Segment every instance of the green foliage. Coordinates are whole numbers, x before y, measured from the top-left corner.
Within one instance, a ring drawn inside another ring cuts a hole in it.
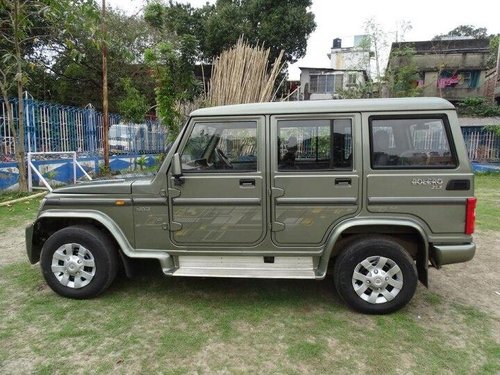
[[[445,34],[436,35],[432,40],[440,40],[446,37],[472,37],[476,39],[484,39],[488,38],[487,28],[481,27],[477,28],[472,25],[461,25],[456,27],[447,33]]]
[[[103,164],[99,164],[98,171],[98,177],[107,177],[111,175],[111,171],[110,167]]]
[[[122,80],[123,88],[125,96],[118,104],[119,113],[121,114],[123,119],[127,122],[138,123],[144,122],[144,117],[149,107],[146,98],[134,87],[130,78],[126,78]]]
[[[346,89],[338,90],[338,93],[341,99],[350,99],[371,98],[373,95],[373,84],[371,80],[363,84],[357,84]]]
[[[493,68],[496,66],[497,62],[499,45],[500,45],[500,34],[491,37],[490,41],[489,50],[489,54],[487,60],[487,65],[489,68]]]
[[[414,60],[415,50],[409,46],[392,50],[392,55],[393,61],[388,68],[386,72],[386,82],[387,80],[391,98],[392,97],[412,97],[421,95],[421,90],[417,85],[419,78],[419,72],[416,64]]]
[[[168,129],[168,139],[171,141],[175,139],[180,129],[182,118],[182,114],[178,111],[176,103],[180,102],[193,100],[200,90],[199,85],[195,78],[193,70],[196,52],[196,41],[192,35],[184,35],[169,41],[165,41],[158,43],[155,47],[145,51],[145,61],[152,69],[156,83],[155,91],[158,113],[162,122]]]
[[[26,87],[35,98],[68,105],[83,106],[91,102],[99,111],[102,105],[102,46],[104,42],[101,30],[101,18],[100,9],[95,1],[87,0],[74,1],[64,0],[59,2],[52,0],[52,7],[57,7],[57,17],[51,19],[50,30],[55,30],[36,45],[32,53],[27,54],[27,60],[31,67],[29,74],[32,78]],[[141,61],[144,50],[151,39],[148,27],[141,17],[129,17],[117,11],[107,9],[106,23],[107,27],[106,43],[108,54],[108,74],[109,106],[110,112],[119,112],[118,104],[127,95],[123,89],[122,80],[128,77],[132,79],[135,88],[146,97],[149,106],[154,105],[153,81]]]
[[[141,156],[135,159],[135,163],[140,167],[140,170],[143,170],[146,165],[147,161],[147,159],[145,155],[141,155]]]
[[[147,6],[145,12],[145,20],[155,29],[178,35],[190,35],[194,36],[199,47],[198,59],[211,61],[223,51],[235,44],[242,34],[248,42],[254,45],[262,43],[271,50],[270,61],[274,61],[282,49],[285,53],[284,60],[292,63],[305,55],[308,35],[315,29],[314,15],[307,10],[312,4],[311,0],[280,1],[270,0],[220,0],[214,5],[207,4],[199,9],[192,6],[171,1],[164,8],[158,3],[152,3]]]
[[[500,137],[500,124],[495,124],[497,125],[491,125],[485,126],[484,125],[483,130],[494,133],[496,136]]]
[[[500,116],[500,106],[498,106],[488,102],[485,98],[481,97],[472,97],[461,100],[458,104],[458,113],[463,116],[480,117],[495,117]]]

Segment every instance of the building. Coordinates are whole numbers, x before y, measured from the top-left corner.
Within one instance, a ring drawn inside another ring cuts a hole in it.
[[[342,40],[339,38],[334,39],[330,53],[326,55],[330,58],[330,67],[321,68],[307,67],[301,67],[299,98],[301,100],[311,100],[332,99],[339,98],[342,91],[353,89],[361,86],[370,80],[369,76],[370,72],[370,51],[366,36],[356,36],[354,39],[354,47],[342,48]]]
[[[401,59],[395,51],[410,48],[414,50],[413,60],[420,74],[420,79],[414,83],[421,87],[423,96],[436,96],[445,98],[452,102],[456,102],[467,97],[485,96],[485,82],[488,69],[487,63],[489,52],[489,39],[445,39],[443,40],[392,43],[388,64],[388,69],[395,70],[403,63],[404,59]]]
[[[490,71],[486,73],[485,88],[485,97],[493,103],[500,105],[500,45],[497,52],[497,62],[496,67],[491,69]]]

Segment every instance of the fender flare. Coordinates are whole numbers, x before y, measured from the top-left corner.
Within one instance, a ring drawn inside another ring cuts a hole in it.
[[[325,249],[320,259],[317,272],[317,278],[321,279],[325,277],[332,252],[337,241],[342,233],[348,229],[361,226],[401,226],[410,228],[418,232],[424,245],[424,256],[417,263],[417,267],[419,270],[419,277],[423,283],[427,286],[427,273],[429,257],[429,242],[426,234],[421,225],[417,222],[407,218],[396,219],[378,218],[356,218],[352,219],[349,219],[338,224],[331,233],[325,247]]]
[[[158,259],[163,270],[170,270],[175,266],[170,255],[164,251],[155,251],[151,250],[137,251],[133,248],[120,228],[109,216],[100,211],[92,210],[77,210],[73,211],[59,210],[47,210],[40,214],[35,221],[35,226],[41,219],[52,218],[79,219],[88,219],[96,221],[105,227],[118,244],[122,253],[129,258]]]

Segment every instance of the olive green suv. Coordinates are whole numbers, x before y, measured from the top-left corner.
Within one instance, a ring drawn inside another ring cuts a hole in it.
[[[136,258],[158,259],[165,275],[199,277],[321,279],[331,273],[337,292],[350,307],[366,313],[389,313],[410,302],[419,280],[428,287],[428,267],[468,261],[475,255],[475,245],[472,241],[475,213],[473,175],[453,104],[438,98],[346,100],[248,104],[194,110],[154,178],[92,182],[61,188],[45,196],[36,221],[26,229],[27,252],[31,263],[40,262],[44,277],[54,291],[66,297],[87,298],[96,296],[111,285],[120,267],[130,276]]]

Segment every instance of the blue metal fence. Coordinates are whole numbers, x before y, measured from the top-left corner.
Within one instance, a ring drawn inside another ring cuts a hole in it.
[[[482,127],[462,127],[462,131],[468,152],[469,158],[471,161],[496,163],[500,162],[500,137],[494,131],[487,130]]]
[[[48,152],[75,151],[82,155],[94,156],[103,155],[103,115],[90,105],[83,108],[58,105],[39,101],[27,97],[23,99],[24,113],[25,137],[25,152]],[[167,139],[166,128],[154,120],[147,120],[142,124],[128,124],[120,123],[120,115],[110,114],[109,118],[110,130],[109,129],[111,151],[121,154],[147,154],[160,153],[164,151]],[[13,161],[15,153],[14,137],[8,125],[7,104],[12,107],[14,115],[14,125],[18,120],[18,99],[11,99],[8,104],[0,100],[0,161]]]

